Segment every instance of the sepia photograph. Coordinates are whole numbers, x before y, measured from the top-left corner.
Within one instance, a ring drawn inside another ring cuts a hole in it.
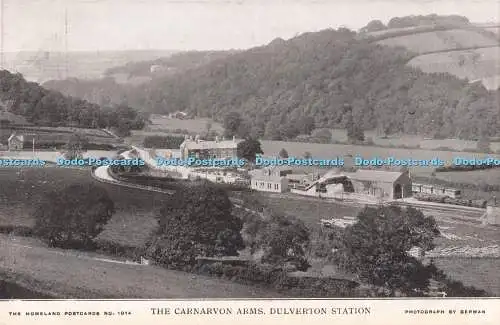
[[[500,296],[500,0],[0,0],[0,300],[116,299],[304,299],[401,299],[490,299]],[[199,308],[186,305],[170,309],[151,303],[150,314],[204,315],[209,314],[259,315],[318,314],[367,316],[375,310],[357,300],[351,300],[341,306],[324,308],[271,306],[222,309]],[[22,312],[48,312],[53,310],[33,307]],[[485,310],[474,310],[475,322]]]

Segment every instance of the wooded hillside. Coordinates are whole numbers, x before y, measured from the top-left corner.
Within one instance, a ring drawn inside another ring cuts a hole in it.
[[[342,28],[304,34],[289,40],[276,39],[268,45],[233,54],[171,76],[155,79],[144,85],[114,92],[113,96],[123,97],[130,106],[157,113],[163,113],[181,110],[200,117],[210,117],[222,122],[228,112],[239,112],[252,135],[276,139],[294,138],[301,133],[299,126],[312,117],[316,128],[331,128],[344,127],[350,116],[345,107],[350,105],[355,121],[364,129],[377,129],[386,134],[402,133],[423,135],[433,137],[459,137],[467,139],[500,135],[498,98],[499,92],[488,91],[479,83],[470,83],[445,73],[428,74],[406,64],[417,55],[403,48],[382,46],[350,30]],[[423,18],[399,19],[397,27],[404,28],[421,25],[422,19],[425,23],[436,18]],[[95,87],[92,91],[94,97],[103,98],[110,95],[107,89]],[[464,19],[452,18],[458,23],[467,24]]]

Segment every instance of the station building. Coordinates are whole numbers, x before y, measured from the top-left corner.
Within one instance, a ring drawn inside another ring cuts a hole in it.
[[[259,191],[281,193],[288,191],[288,187],[289,181],[286,176],[288,174],[282,168],[276,167],[268,167],[266,168],[258,169],[251,171],[251,181],[250,185],[251,189]]]

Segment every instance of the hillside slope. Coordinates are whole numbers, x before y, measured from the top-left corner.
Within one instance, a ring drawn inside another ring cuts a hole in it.
[[[279,41],[219,60],[177,76],[154,81],[140,88],[137,99],[156,112],[183,110],[199,116],[206,116],[221,120],[225,114],[231,111],[239,111],[247,120],[253,133],[273,139],[289,138],[296,134],[295,127],[303,124],[303,118],[314,117],[316,127],[344,127],[346,113],[342,108],[345,103],[351,104],[355,116],[365,129],[379,128],[386,133],[406,132],[429,135],[454,136],[474,137],[484,133],[497,133],[494,126],[499,122],[496,95],[477,85],[470,85],[466,82],[445,74],[427,74],[406,65],[415,55],[402,49],[383,46],[355,38],[355,34],[345,30],[327,30],[315,33],[307,33],[287,41]]]
[[[115,66],[122,65],[131,62],[137,62],[155,59],[168,56],[174,53],[174,51],[164,50],[113,51],[83,52],[73,51],[66,54],[62,52],[41,50],[36,52],[25,51],[19,52],[11,52],[5,53],[5,69],[14,72],[18,72],[23,74],[27,80],[42,83],[46,81],[55,79],[68,78],[90,79],[101,78],[106,70]],[[66,73],[66,63],[68,68]]]
[[[103,78],[83,80],[85,79],[70,78],[63,80],[48,80],[42,85],[47,88],[59,91],[67,95],[83,99],[101,105],[108,105],[112,103],[121,103],[136,86],[149,83],[154,79],[168,77],[172,77],[187,70],[196,68],[218,59],[222,59],[232,54],[237,53],[237,51],[189,51],[174,54],[152,60],[139,61],[139,62],[132,61],[125,64],[115,66],[104,71]],[[139,103],[138,107],[143,107]]]
[[[267,45],[223,57],[170,76],[164,76],[142,85],[119,90],[119,96],[125,98],[129,105],[157,113],[171,112],[181,110],[199,117],[210,117],[220,122],[228,112],[237,111],[243,116],[247,133],[276,140],[294,138],[301,133],[307,119],[313,118],[315,127],[344,127],[350,113],[346,108],[351,107],[356,121],[366,129],[378,129],[385,134],[405,133],[429,136],[469,138],[500,135],[499,123],[498,92],[489,92],[483,86],[442,73],[428,74],[417,67],[423,63],[408,65],[409,60],[418,60],[418,53],[408,51],[405,47],[376,44],[380,41],[412,34],[432,32],[441,45],[430,47],[433,52],[449,49],[453,43],[466,47],[493,44],[488,35],[471,28],[467,20],[460,17],[444,18],[445,24],[428,26],[429,21],[436,22],[440,17],[397,18],[389,23],[389,28],[381,23],[372,24],[360,34],[343,28],[303,34],[289,40],[277,39]],[[106,89],[95,86],[85,91],[85,96],[105,97],[110,95]],[[482,78],[495,78],[494,68],[479,66],[470,73],[483,73]],[[478,40],[468,40],[462,29],[472,30],[482,37]],[[379,38],[365,37],[374,27]],[[483,48],[484,56],[495,56],[490,48]],[[64,82],[60,85],[51,85],[57,89],[64,89]],[[397,36],[390,29],[399,29]]]
[[[67,126],[85,128],[116,128],[122,130],[139,129],[143,127],[145,122],[143,117],[139,115],[136,111],[125,105],[114,105],[105,107],[80,99],[64,95],[57,91],[46,89],[36,83],[26,81],[21,74],[13,74],[6,70],[0,70],[0,125],[22,124],[27,123],[40,126]]]
[[[412,59],[408,64],[429,73],[449,73],[460,78],[465,78],[470,81],[481,81],[486,88],[494,90],[500,87],[498,80],[500,76],[500,37],[498,33],[499,26],[494,24],[472,24],[465,18],[458,22],[444,24],[438,21],[432,21],[426,16],[415,16],[413,21],[407,21],[405,27],[401,27],[392,20],[385,26],[381,21],[371,21],[362,31],[363,38],[370,39],[378,44],[394,47],[402,47],[412,52],[421,55]]]

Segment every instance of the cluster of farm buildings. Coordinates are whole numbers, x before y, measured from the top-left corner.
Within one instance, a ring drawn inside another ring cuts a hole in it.
[[[409,171],[399,171],[364,169],[359,169],[349,172],[343,171],[339,168],[331,169],[318,169],[313,172],[304,172],[289,166],[272,166],[263,168],[257,168],[248,171],[249,178],[240,178],[233,172],[214,169],[202,171],[196,170],[190,173],[202,178],[206,178],[219,183],[233,183],[246,181],[250,188],[257,191],[279,193],[287,192],[305,196],[309,196],[325,198],[336,198],[349,196],[360,196],[382,200],[392,200],[410,197],[415,193],[423,193],[459,197],[461,192],[456,189],[440,187],[435,185],[413,184]],[[199,137],[187,137],[178,150],[156,150],[154,154],[169,158],[175,158],[186,159],[191,156],[200,159],[218,158],[223,159],[236,159],[238,139],[227,140],[217,138],[213,141],[200,140]]]

